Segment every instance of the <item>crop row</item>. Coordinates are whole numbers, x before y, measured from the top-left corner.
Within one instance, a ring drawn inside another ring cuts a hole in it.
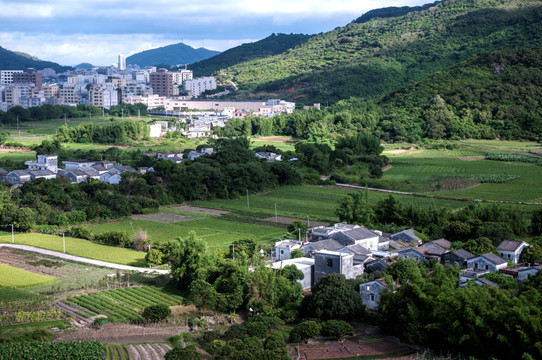
[[[488,160],[502,161],[511,162],[518,162],[531,163],[542,166],[542,158],[533,157],[529,156],[510,153],[489,153],[484,156]]]
[[[64,359],[67,360],[103,360],[105,353],[105,349],[104,345],[96,341],[75,341],[73,342],[21,342],[4,344],[0,344],[0,360],[10,360],[14,359],[27,360],[33,359],[50,360]]]
[[[506,183],[519,178],[521,177],[519,175],[511,174],[479,174],[481,175],[476,175],[475,178],[479,180],[482,183]]]
[[[22,323],[42,321],[55,320],[60,319],[62,314],[60,310],[56,310],[52,308],[46,310],[30,311],[26,311],[20,310],[15,312],[0,314],[0,324],[7,324]]]
[[[96,314],[102,314],[108,316],[109,322],[129,322],[138,321],[142,319],[138,312],[140,312],[146,307],[157,304],[164,304],[170,306],[182,304],[182,297],[166,293],[157,288],[151,287],[131,287],[104,291],[94,294],[77,296],[66,300],[67,303],[79,306],[84,309],[79,313],[83,316],[90,317]]]

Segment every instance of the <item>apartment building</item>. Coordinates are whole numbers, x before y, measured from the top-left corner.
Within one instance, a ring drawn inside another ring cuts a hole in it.
[[[41,89],[42,85],[42,74],[34,69],[33,68],[29,68],[26,72],[19,72],[13,73],[13,83],[18,84],[25,84],[30,83],[34,84],[36,88]]]
[[[81,95],[79,88],[73,85],[69,85],[65,84],[62,89],[59,90],[59,99],[58,104],[61,105],[65,105],[78,104],[80,99]]]
[[[0,73],[0,86],[5,86],[13,84],[13,75],[16,73],[23,73],[23,70],[1,70]]]
[[[166,69],[158,69],[156,72],[150,73],[149,77],[150,81],[150,85],[153,89],[153,93],[158,95],[167,97],[179,95],[179,90],[177,82],[178,78],[176,73],[167,71]]]
[[[108,109],[112,106],[119,105],[118,96],[118,92],[116,87],[111,83],[107,83],[105,84],[101,84],[93,85],[89,92],[89,100],[91,105],[102,108]]]
[[[200,96],[204,92],[208,90],[212,90],[216,89],[216,79],[213,77],[202,77],[189,80],[184,81],[184,87],[187,92],[192,96],[196,98]]]

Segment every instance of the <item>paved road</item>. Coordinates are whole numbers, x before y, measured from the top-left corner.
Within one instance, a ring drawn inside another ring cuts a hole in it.
[[[0,243],[0,247],[6,247],[29,251],[60,258],[72,261],[86,263],[99,266],[117,269],[124,270],[136,271],[142,273],[146,273],[169,274],[171,270],[163,270],[130,266],[126,265],[118,264],[97,260],[76,256],[59,252],[44,249],[26,245],[12,244]]]

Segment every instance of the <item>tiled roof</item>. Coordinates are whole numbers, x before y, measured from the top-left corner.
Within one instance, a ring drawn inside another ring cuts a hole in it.
[[[453,253],[462,258],[466,260],[470,259],[476,256],[473,254],[463,249],[459,249],[452,252]]]
[[[523,242],[511,240],[505,240],[501,242],[501,243],[497,248],[497,250],[508,251],[515,251],[522,243]]]
[[[487,253],[480,255],[483,257],[497,265],[505,263],[507,261],[498,256],[493,253]]]

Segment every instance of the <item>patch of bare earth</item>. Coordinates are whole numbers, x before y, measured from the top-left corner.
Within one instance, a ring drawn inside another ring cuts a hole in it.
[[[184,206],[173,207],[173,209],[185,211],[214,215],[221,215],[230,213],[230,211],[215,209],[198,207],[189,205],[182,205]]]
[[[160,212],[159,213],[139,215],[134,215],[131,217],[132,219],[141,220],[151,221],[161,223],[172,223],[191,220],[195,219],[194,217]]]
[[[306,219],[302,219],[296,218],[277,216],[276,219],[273,215],[273,217],[270,217],[262,219],[264,221],[281,223],[282,224],[290,224],[295,221],[307,222],[306,221]],[[318,226],[329,226],[329,222],[325,222],[311,221],[310,219],[309,223],[311,227]]]
[[[473,161],[482,160],[486,158],[483,156],[458,156],[457,159],[465,161]]]
[[[389,170],[394,166],[391,165],[387,165],[382,168],[382,172],[385,172]]]
[[[287,143],[291,143],[295,142],[293,139],[275,136],[276,137],[266,137],[253,139],[252,141],[261,141],[272,142]]]
[[[74,331],[65,332],[59,335],[55,341],[84,341],[95,340],[107,343],[133,343],[158,342],[167,341],[170,337],[179,333],[189,331],[188,326],[175,326],[153,325],[144,326],[129,324],[106,324],[97,330],[89,328],[81,328]]]
[[[42,275],[48,276],[59,277],[63,277],[67,276],[57,269],[59,267],[48,267],[41,265],[33,265],[30,263],[44,258],[36,256],[31,253],[23,253],[15,252],[8,248],[0,248],[0,263],[12,266],[28,271]]]

